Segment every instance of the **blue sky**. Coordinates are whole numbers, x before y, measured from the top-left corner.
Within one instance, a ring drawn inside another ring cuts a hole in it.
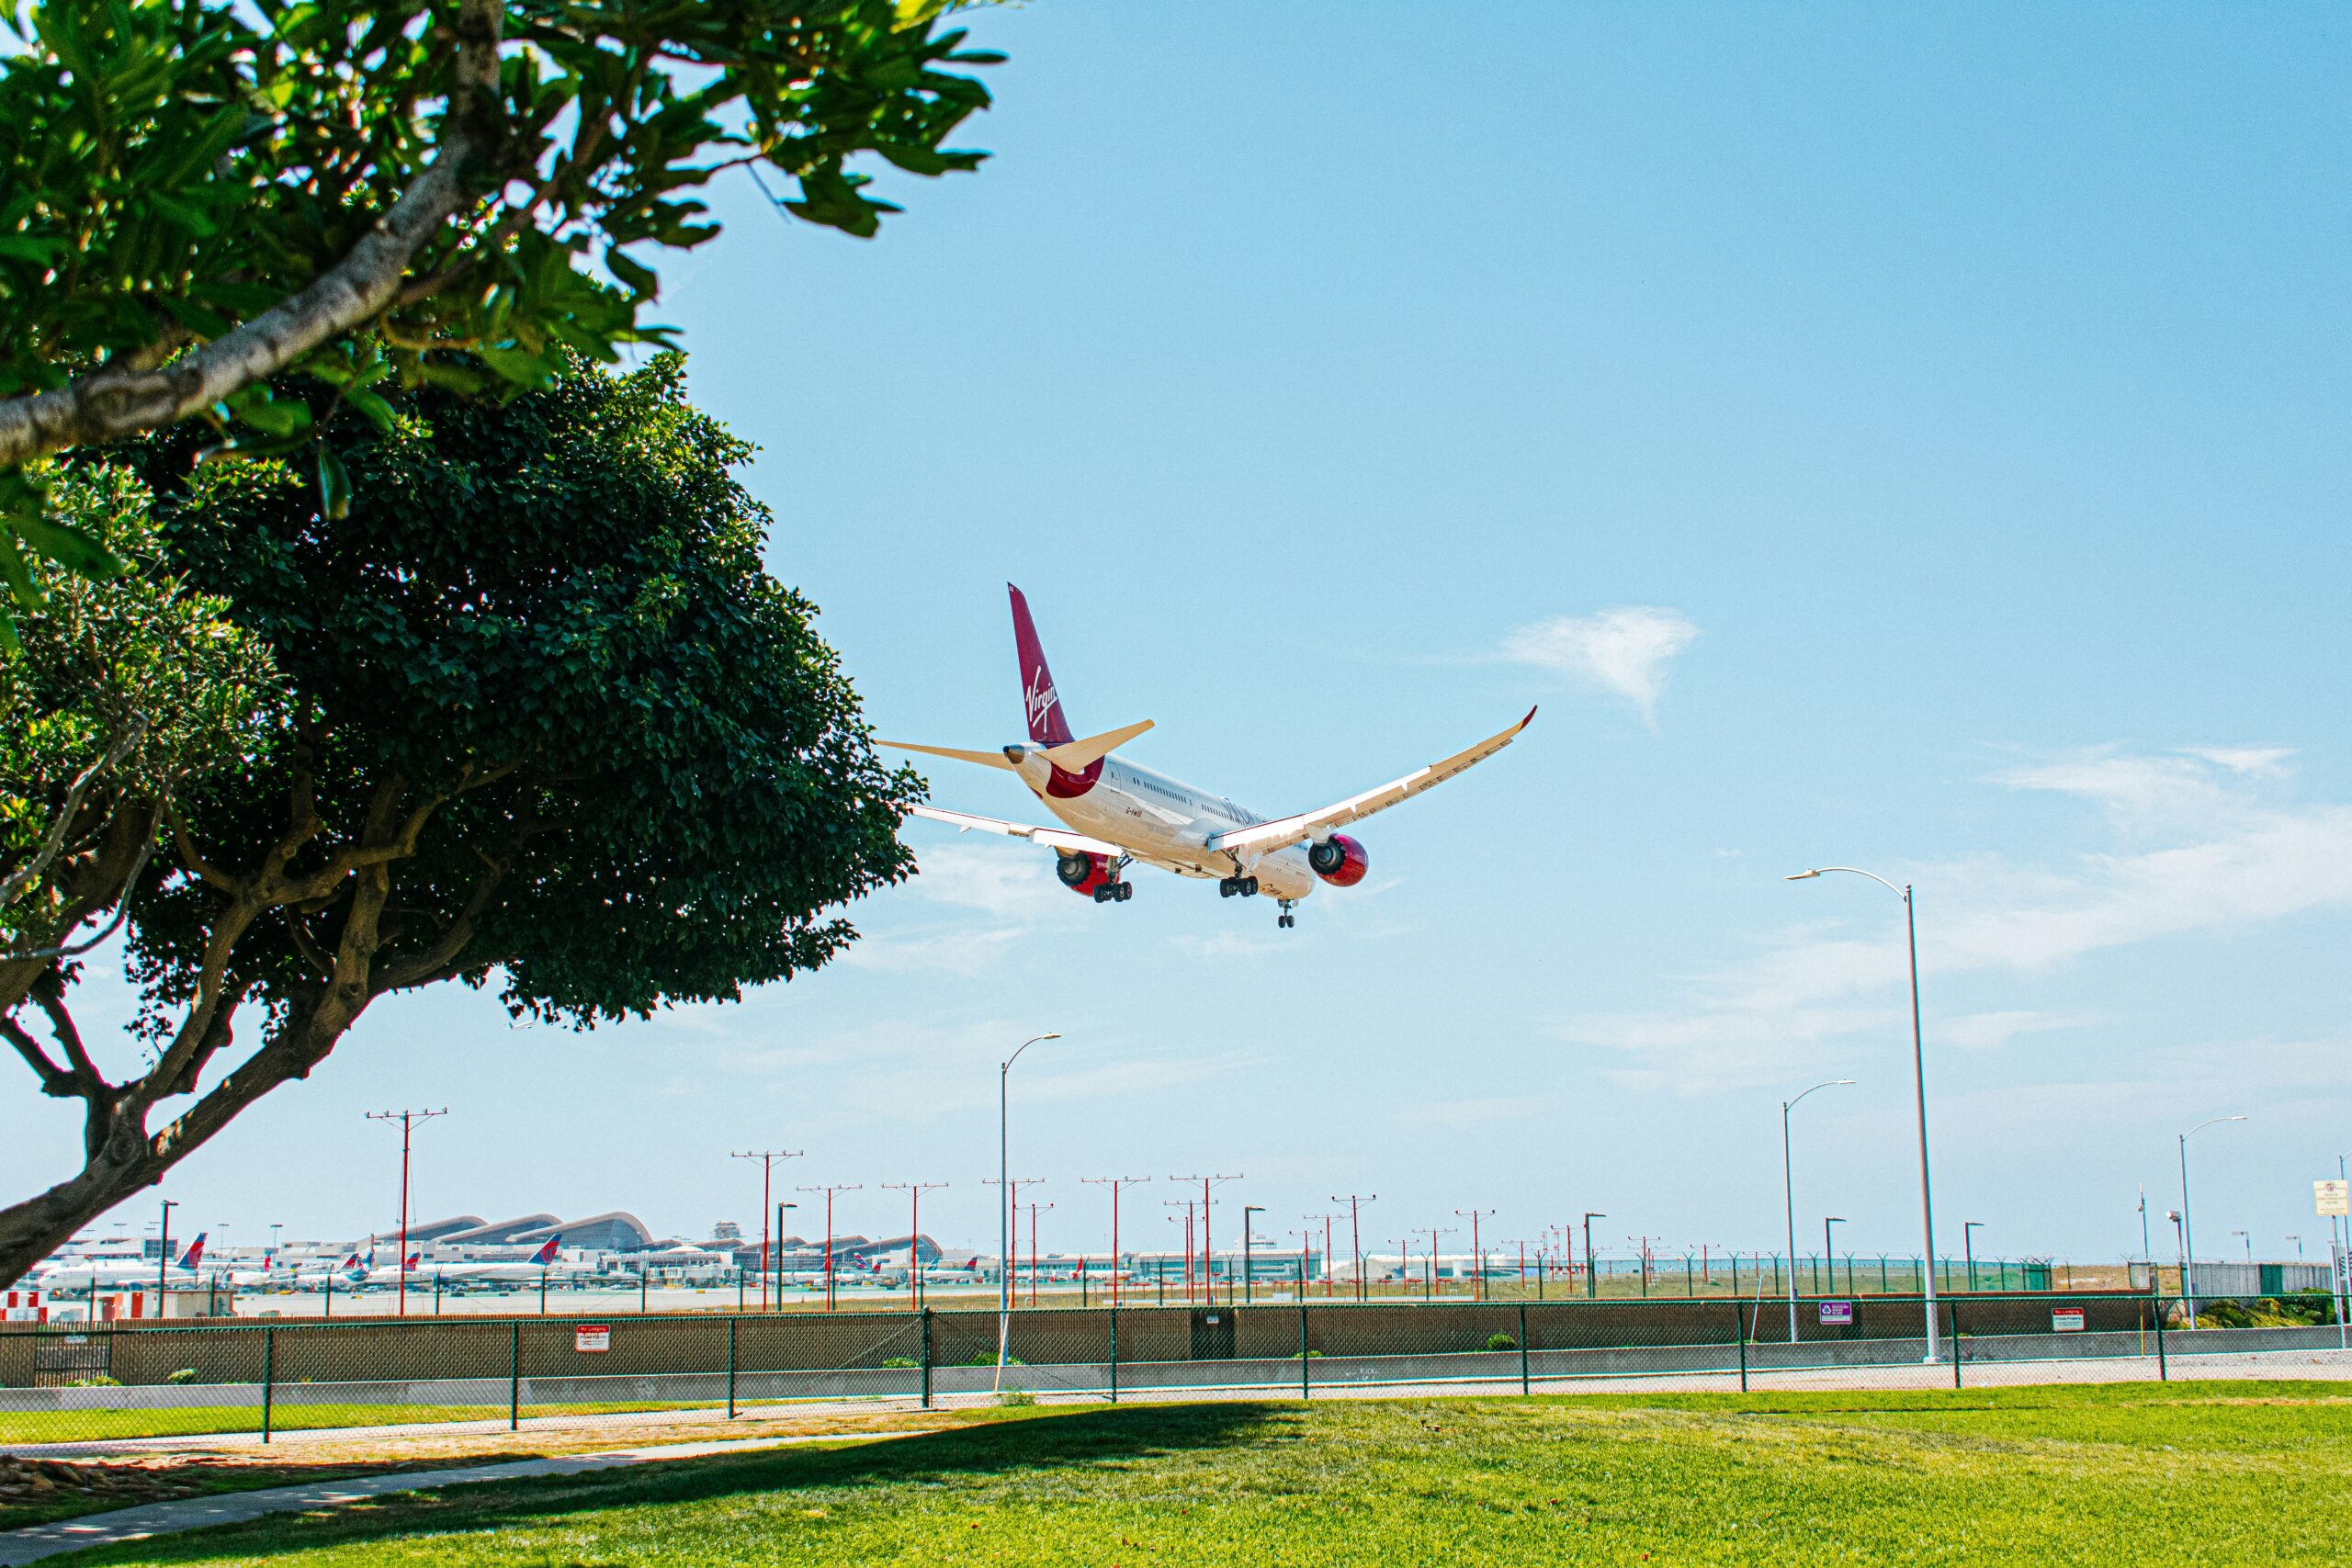
[[[1365,825],[1374,874],[1276,931],[1272,908],[1157,876],[1109,909],[1059,890],[1044,852],[912,824],[924,875],[855,911],[866,940],[838,967],[751,999],[588,1036],[509,1028],[491,999],[458,992],[378,1007],[312,1080],[276,1094],[170,1183],[197,1223],[344,1233],[390,1215],[397,1151],[363,1109],[450,1104],[423,1137],[416,1204],[424,1212],[633,1209],[674,1233],[756,1217],[756,1183],[729,1148],[805,1147],[793,1179],[845,1182],[843,1229],[892,1230],[904,1209],[881,1182],[940,1179],[926,1227],[956,1242],[989,1236],[996,1061],[1025,1034],[1060,1030],[1016,1069],[1015,1165],[1047,1180],[1046,1246],[1102,1248],[1108,1204],[1080,1176],[1145,1175],[1126,1235],[1158,1233],[1170,1174],[1215,1169],[1278,1231],[1363,1191],[1380,1239],[1492,1207],[1487,1236],[1517,1239],[1597,1208],[1596,1240],[1769,1247],[1780,1229],[1778,1101],[1820,1078],[1856,1077],[1799,1111],[1799,1235],[1833,1212],[1858,1251],[1910,1251],[1917,1235],[1899,904],[1859,878],[1787,885],[1784,872],[1840,862],[1917,884],[1940,1237],[1976,1219],[1985,1251],[2111,1258],[2138,1247],[2135,1188],[2176,1204],[2175,1133],[2211,1114],[2247,1114],[2194,1144],[2201,1252],[2324,1250],[2308,1188],[2352,1142],[2352,758],[2346,739],[2347,122],[2342,16],[2327,7],[1840,7],[1041,4],[973,19],[1012,58],[967,141],[997,154],[976,177],[884,182],[910,209],[868,244],[777,221],[747,183],[718,187],[726,237],[665,272],[701,401],[763,448],[747,481],[778,513],[771,566],[814,596],[882,735],[981,747],[1019,736],[1005,581],[1027,589],[1075,726],[1159,721],[1132,755],[1272,814],[1321,805],[1544,709],[1521,742],[1465,779]],[[15,1190],[67,1169],[75,1128],[43,1106],[0,1154]],[[939,764],[940,805],[1036,818],[1011,779]]]

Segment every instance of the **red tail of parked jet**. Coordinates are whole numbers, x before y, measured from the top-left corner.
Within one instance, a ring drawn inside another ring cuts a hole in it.
[[[1123,872],[1138,862],[1187,876],[1217,879],[1223,897],[1275,896],[1283,927],[1294,925],[1293,908],[1322,883],[1345,888],[1363,880],[1369,855],[1361,842],[1337,830],[1442,783],[1510,745],[1532,719],[1534,708],[1515,725],[1464,750],[1392,782],[1315,811],[1272,819],[1111,754],[1154,726],[1148,719],[1083,739],[1074,738],[1025,598],[1018,588],[1008,584],[1029,743],[989,751],[887,741],[882,744],[1012,772],[1066,827],[1053,829],[918,805],[913,813],[967,830],[978,829],[1031,840],[1056,852],[1060,881],[1100,903],[1126,901],[1134,893]]]

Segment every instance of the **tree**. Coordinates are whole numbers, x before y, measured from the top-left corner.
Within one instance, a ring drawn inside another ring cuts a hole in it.
[[[566,351],[612,362],[616,344],[668,338],[640,318],[659,282],[638,248],[691,248],[718,231],[691,193],[725,168],[764,165],[794,193],[778,209],[804,220],[867,237],[888,210],[849,164],[867,152],[919,175],[973,169],[983,155],[942,145],[989,95],[950,66],[994,62],[936,24],[956,0],[11,0],[6,17],[23,44],[0,61],[0,573],[26,604],[35,589],[22,546],[82,571],[107,570],[107,555],[41,503],[42,457],[201,418],[232,454],[306,457],[330,514],[344,506],[349,483],[305,400],[283,396],[291,373],[379,423],[390,418],[386,386],[426,383],[503,395],[545,384]]]
[[[768,518],[729,472],[751,449],[684,402],[682,361],[665,355],[639,373],[615,377],[576,359],[548,386],[500,406],[428,387],[397,401],[388,434],[349,420],[330,433],[356,481],[346,519],[323,519],[308,479],[282,460],[189,467],[198,437],[182,431],[140,447],[169,560],[195,591],[218,595],[266,651],[284,691],[284,732],[232,767],[185,778],[161,809],[169,842],[127,886],[129,967],[141,992],[140,1070],[116,1081],[103,1077],[72,1024],[73,968],[56,958],[0,964],[0,1019],[47,1091],[84,1101],[86,1159],[79,1174],[0,1213],[0,1280],[11,1279],[89,1220],[158,1179],[271,1089],[312,1071],[375,998],[448,980],[498,988],[514,1014],[584,1028],[680,1001],[718,999],[822,965],[855,936],[836,908],[911,870],[896,831],[921,783],[876,761],[853,692],[801,597],[763,575],[758,555]],[[182,1096],[193,1101],[166,1126],[149,1125],[158,1105]],[[236,1052],[232,1026],[253,1025],[251,1048]]]

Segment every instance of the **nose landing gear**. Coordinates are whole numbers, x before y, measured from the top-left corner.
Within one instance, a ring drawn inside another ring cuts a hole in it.
[[[1279,901],[1281,912],[1278,917],[1278,928],[1286,929],[1295,927],[1294,901],[1286,898]]]

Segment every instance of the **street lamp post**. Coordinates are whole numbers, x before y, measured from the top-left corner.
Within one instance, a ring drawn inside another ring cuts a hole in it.
[[[1834,866],[1815,868],[1786,877],[1791,881],[1817,878],[1829,871],[1865,876],[1897,894],[1905,908],[1914,1042],[1915,1085],[1923,1233],[1923,1258],[1926,1278],[1924,1298],[1927,1360],[1931,1363],[1939,1359],[1931,1179],[1924,1081],[1924,1060],[1913,887],[1908,883],[1898,888],[1886,879],[1857,867]]]
[[[1250,1260],[1252,1249],[1252,1235],[1250,1216],[1257,1213],[1265,1212],[1262,1206],[1245,1205],[1243,1210],[1244,1243],[1242,1257],[1242,1269],[1243,1300],[1246,1304],[1253,1299]]]
[[[1788,1246],[1787,1308],[1790,1343],[1795,1344],[1797,1337],[1797,1289],[1794,1266],[1794,1245],[1790,1114],[1794,1105],[1819,1089],[1853,1085],[1854,1079],[1838,1079],[1816,1084],[1783,1104],[1784,1216]]]
[[[1963,1245],[1967,1283],[1969,1292],[1973,1293],[1976,1288],[1973,1249],[1973,1229],[1983,1227],[1983,1222],[1963,1222]],[[2005,1279],[2002,1289],[2006,1288]]]
[[[992,1378],[992,1392],[1000,1387],[1002,1368],[1009,1346],[1009,1326],[1011,1305],[1011,1232],[1014,1199],[1009,1177],[1009,1074],[1012,1066],[1029,1046],[1043,1041],[1061,1038],[1057,1032],[1047,1032],[1026,1040],[1000,1066],[1000,1185],[1003,1206],[1001,1211],[1000,1322],[999,1351]]]
[[[1589,1298],[1597,1296],[1597,1272],[1595,1268],[1590,1228],[1591,1219],[1608,1217],[1604,1212],[1586,1212],[1583,1215],[1583,1227],[1585,1246],[1585,1257],[1588,1293]]]
[[[2196,1297],[2193,1282],[2194,1256],[2193,1225],[2189,1195],[2188,1169],[2186,1158],[2186,1144],[2190,1137],[2208,1127],[2227,1122],[2244,1122],[2247,1119],[2242,1114],[2210,1119],[2177,1135],[2183,1201],[2180,1223],[2182,1256],[2182,1294],[2187,1304],[2189,1328],[2197,1327]]]
[[[1837,1224],[1845,1222],[1845,1216],[1830,1216],[1825,1218],[1825,1262],[1828,1271],[1829,1291],[1834,1293],[1837,1288],[1837,1282],[1832,1227]]]

